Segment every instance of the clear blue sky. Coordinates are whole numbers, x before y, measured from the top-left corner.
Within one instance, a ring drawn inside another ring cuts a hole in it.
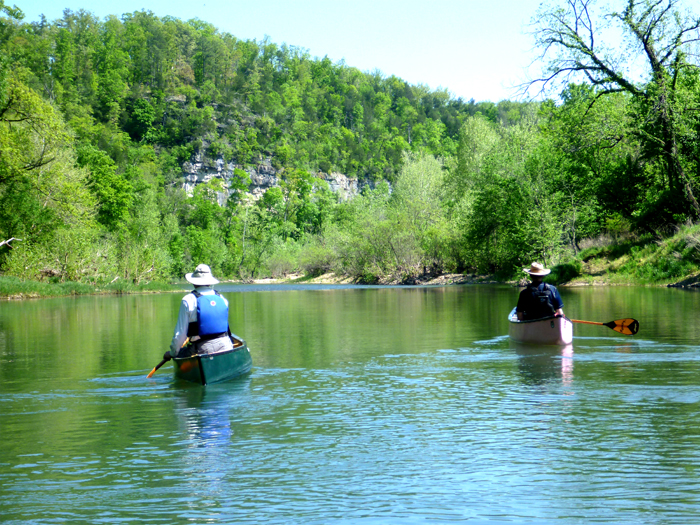
[[[125,0],[117,2],[90,0],[4,0],[7,5],[16,5],[24,11],[26,22],[37,21],[42,12],[50,22],[61,17],[64,9],[90,11],[100,18],[148,9],[161,18],[168,15],[184,20],[199,18],[239,38],[260,40],[268,35],[273,43],[292,45],[308,49],[312,56],[327,56],[335,62],[344,59],[346,64],[364,71],[380,70],[385,76],[395,75],[413,84],[426,84],[432,89],[445,88],[454,96],[477,101],[515,99],[514,85],[526,80],[526,69],[534,57],[532,37],[524,33],[541,0],[436,0],[354,0],[350,2],[327,0]]]

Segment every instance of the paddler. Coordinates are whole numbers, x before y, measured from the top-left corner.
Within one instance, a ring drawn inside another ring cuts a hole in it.
[[[555,286],[543,282],[543,278],[552,271],[537,262],[533,262],[530,267],[522,270],[530,276],[531,282],[524,290],[521,290],[516,308],[517,317],[519,321],[538,319],[555,316],[559,317],[564,316],[563,309],[563,304],[559,293]]]
[[[228,303],[226,299],[211,287],[219,282],[212,274],[210,267],[205,264],[199,264],[193,272],[185,275],[186,280],[194,286],[194,291],[183,297],[180,307],[177,322],[169,351],[164,354],[164,360],[168,360],[174,357],[184,357],[198,353],[203,354],[229,350],[233,348],[233,343],[229,335],[228,312]],[[182,346],[189,337],[189,344]]]

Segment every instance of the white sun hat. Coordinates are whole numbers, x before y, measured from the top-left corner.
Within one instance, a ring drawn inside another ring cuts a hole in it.
[[[194,272],[186,274],[185,277],[187,281],[196,286],[202,286],[213,285],[219,283],[217,279],[213,277],[211,270],[209,266],[205,264],[201,264],[196,267]]]
[[[551,273],[551,269],[546,269],[541,263],[533,262],[530,267],[523,269],[524,272],[535,276],[545,276]]]

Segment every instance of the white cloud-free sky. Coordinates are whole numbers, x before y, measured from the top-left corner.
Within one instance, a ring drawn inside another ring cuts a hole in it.
[[[6,5],[17,5],[25,14],[25,22],[38,21],[42,13],[50,22],[61,17],[64,9],[89,11],[100,18],[143,10],[151,11],[159,17],[172,16],[184,20],[198,18],[240,38],[260,40],[269,35],[271,42],[308,49],[312,56],[330,58],[334,63],[344,59],[346,64],[364,71],[380,70],[384,76],[396,75],[412,84],[425,84],[432,89],[445,88],[454,96],[469,100],[497,102],[504,99],[517,100],[515,86],[528,78],[526,71],[535,57],[532,36],[525,34],[541,0],[434,0],[355,0],[351,1],[315,0],[124,0],[117,2],[90,0],[5,0]],[[533,75],[538,71],[535,63]]]

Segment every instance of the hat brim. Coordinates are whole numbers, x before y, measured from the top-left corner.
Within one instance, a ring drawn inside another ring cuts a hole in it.
[[[545,276],[550,274],[552,270],[548,269],[544,269],[544,270],[540,272],[536,272],[532,271],[529,269],[523,269],[523,272],[534,276]]]
[[[192,277],[193,273],[189,273],[185,275],[185,279],[192,284],[198,286],[202,286],[218,284],[220,282],[212,276],[210,277],[202,277],[200,278],[196,277]]]

